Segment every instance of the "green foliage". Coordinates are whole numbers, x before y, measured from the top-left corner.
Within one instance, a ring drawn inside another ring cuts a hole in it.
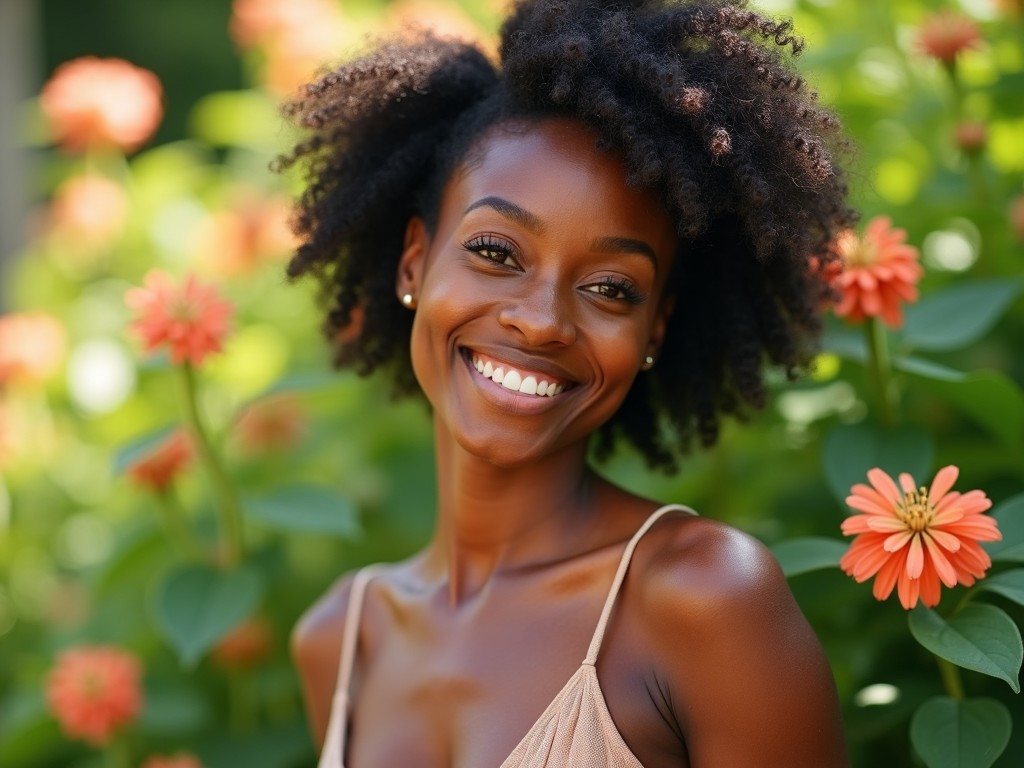
[[[1012,728],[1011,716],[1006,707],[998,701],[983,698],[960,701],[947,697],[936,697],[927,701],[915,714],[911,723],[911,739],[915,749],[929,768],[987,768],[993,765],[1008,743]]]

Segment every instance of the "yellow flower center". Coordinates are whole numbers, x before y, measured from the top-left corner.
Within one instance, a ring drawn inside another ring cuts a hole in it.
[[[934,508],[929,502],[927,488],[923,487],[915,491],[905,494],[903,498],[897,505],[897,512],[900,519],[909,528],[915,532],[920,532],[928,528],[934,516]]]
[[[873,265],[877,260],[877,253],[874,244],[851,233],[850,238],[843,244],[842,251],[843,258],[848,266],[856,266],[860,267]]]

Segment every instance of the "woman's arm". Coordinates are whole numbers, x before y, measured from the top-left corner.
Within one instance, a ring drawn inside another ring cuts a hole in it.
[[[645,614],[651,617],[650,633],[661,673],[671,690],[677,720],[685,738],[692,768],[801,768],[840,768],[848,765],[835,684],[823,650],[797,605],[775,559],[761,543],[733,529],[703,519],[697,526],[680,527],[651,562],[650,579],[645,579]]]
[[[347,574],[339,579],[323,596],[306,611],[297,623],[291,634],[291,648],[292,656],[298,670],[308,717],[315,744],[318,751],[323,747],[337,678],[345,616],[354,575]]]

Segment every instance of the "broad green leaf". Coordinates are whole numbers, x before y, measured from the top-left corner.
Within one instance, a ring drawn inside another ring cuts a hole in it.
[[[348,537],[358,536],[360,530],[358,526],[355,507],[349,499],[327,488],[318,486],[292,486],[279,489],[265,496],[246,498],[244,506],[249,518],[277,528],[294,531],[333,534]]]
[[[979,588],[995,592],[1019,604],[1024,606],[1024,569],[1015,569],[1003,572],[982,580],[978,584]]]
[[[174,648],[185,665],[191,666],[225,634],[254,611],[262,598],[264,587],[262,580],[255,571],[244,567],[233,570],[222,570],[206,565],[189,565],[173,569],[158,587],[154,607],[157,626]]]
[[[178,427],[174,425],[169,425],[158,430],[142,436],[118,449],[114,456],[113,463],[113,470],[115,474],[122,474],[153,451],[171,435]]]
[[[885,430],[868,422],[856,425],[842,425],[831,430],[824,440],[823,457],[825,472],[830,488],[840,501],[844,501],[854,484],[866,482],[867,471],[878,466],[894,477],[901,472],[909,472],[918,483],[926,483],[926,474],[931,466],[934,449],[933,442],[929,434],[920,428],[909,426]]]
[[[976,698],[959,701],[949,697],[941,696],[928,699],[915,713],[910,724],[910,737],[915,750],[928,768],[989,768],[1006,748],[1012,731],[1012,717],[1002,702],[986,698]]]
[[[276,381],[252,399],[252,403],[260,400],[284,393],[307,392],[335,387],[345,380],[338,373],[310,372],[285,376]]]
[[[991,515],[996,519],[1003,538],[999,541],[982,543],[983,547],[994,561],[1024,563],[1024,494],[1018,494],[995,506]]]
[[[943,398],[1008,445],[1016,448],[1024,444],[1024,392],[1005,374],[995,371],[979,371],[963,373],[915,358],[898,358],[893,362],[896,367],[917,377],[923,387]]]
[[[977,671],[1006,681],[1015,692],[1020,693],[1018,677],[1024,652],[1020,633],[1015,623],[1005,612],[994,606],[975,603],[967,606],[946,620],[933,610],[918,605],[909,615],[909,628],[916,640],[929,651],[959,666]]]
[[[848,548],[848,543],[839,540],[822,537],[802,537],[779,542],[770,548],[779,562],[786,577],[790,577],[816,570],[838,567],[839,560]]]
[[[834,323],[828,323],[822,336],[822,349],[837,355],[842,358],[860,363],[864,363],[868,360],[869,354],[865,337],[863,332],[856,329]]]
[[[960,283],[938,292],[927,294],[914,304],[906,308],[902,341],[912,348],[937,351],[948,351],[962,348],[981,338],[996,322],[1021,292],[1024,281],[1005,277]]]

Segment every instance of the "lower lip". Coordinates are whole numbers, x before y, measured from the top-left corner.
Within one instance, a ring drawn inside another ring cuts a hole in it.
[[[505,410],[513,411],[519,414],[532,414],[542,412],[556,405],[556,400],[563,397],[565,393],[553,396],[544,396],[530,395],[510,390],[481,375],[464,353],[462,357],[468,372],[475,385],[484,397],[491,403]]]

